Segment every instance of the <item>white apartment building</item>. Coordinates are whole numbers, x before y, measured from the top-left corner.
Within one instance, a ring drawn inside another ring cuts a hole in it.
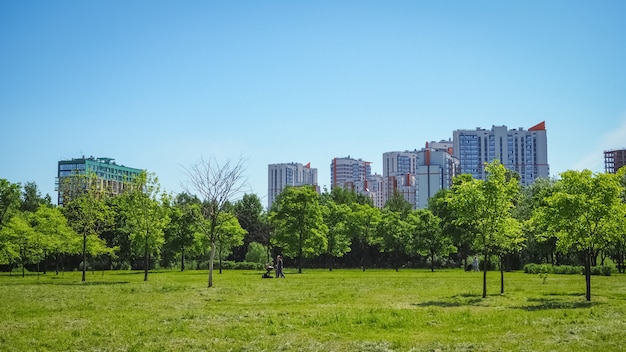
[[[361,159],[355,159],[348,156],[347,157],[335,158],[331,162],[330,167],[331,181],[330,179],[331,190],[336,187],[340,187],[343,189],[366,195],[371,198],[375,206],[380,207],[383,200],[382,176],[378,174],[371,174],[371,162],[365,161]]]
[[[497,159],[508,169],[517,172],[521,178],[521,184],[526,185],[530,184],[536,179],[542,177],[549,177],[549,166],[547,158],[547,141],[545,121],[525,130],[521,128],[508,130],[506,126],[492,126],[491,130],[479,128],[472,130],[454,130],[453,135],[453,155],[460,160],[460,173],[470,174],[475,178],[484,180],[486,175],[484,165]]]
[[[426,144],[425,148],[418,152],[417,181],[417,208],[423,209],[428,207],[428,200],[437,193],[440,189],[451,189],[453,178],[459,174],[460,166],[459,160],[452,155],[452,149],[451,142],[432,142]]]
[[[298,163],[280,163],[278,164],[268,164],[268,209],[271,209],[273,203],[280,192],[288,186],[297,186],[310,185],[315,187],[317,192],[319,193],[319,188],[317,180],[317,168],[311,168],[309,162],[305,165]]]
[[[412,151],[396,151],[383,153],[383,206],[393,196],[394,192],[399,192],[403,195],[404,199],[408,202],[415,208],[417,204],[417,180],[418,150]]]

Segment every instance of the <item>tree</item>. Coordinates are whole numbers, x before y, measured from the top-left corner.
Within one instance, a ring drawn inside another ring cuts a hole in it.
[[[382,251],[389,253],[393,259],[392,264],[397,273],[401,264],[400,260],[401,256],[409,252],[411,229],[411,225],[402,218],[402,213],[386,208],[381,213],[381,218],[377,225],[377,232],[380,238],[380,243],[382,247]]]
[[[502,241],[507,237],[502,235],[508,231],[507,226],[511,224],[510,220],[512,216],[511,211],[514,205],[513,201],[519,191],[518,183],[514,178],[506,179],[506,169],[497,159],[485,166],[487,173],[487,180],[457,179],[448,198],[450,205],[456,212],[457,216],[456,223],[468,226],[476,231],[474,246],[482,253],[484,259],[483,272],[483,292],[482,297],[486,299],[487,293],[486,279],[487,275],[487,263],[490,255],[495,254]]]
[[[180,255],[180,265],[181,271],[185,271],[185,259],[188,252],[199,246],[200,242],[199,237],[200,236],[198,223],[202,219],[201,208],[201,204],[198,198],[186,193],[180,193],[175,198],[173,203],[169,209],[169,213],[170,221],[164,230],[165,240],[164,249],[169,252]]]
[[[33,229],[41,238],[40,244],[45,256],[49,253],[54,254],[55,264],[55,271],[58,276],[59,269],[59,262],[63,254],[75,254],[80,253],[80,237],[69,225],[67,220],[58,207],[39,206],[37,210],[29,216],[29,222]]]
[[[2,228],[11,218],[13,214],[19,206],[20,196],[20,184],[16,184],[12,183],[5,179],[0,179],[0,228]]]
[[[533,221],[542,225],[547,232],[555,234],[557,238],[557,248],[561,251],[573,250],[580,254],[584,262],[586,286],[586,300],[591,301],[591,265],[592,259],[600,249],[605,248],[622,230],[618,228],[623,225],[626,207],[621,198],[622,188],[620,184],[620,179],[626,172],[626,168],[621,168],[617,174],[600,173],[594,175],[590,170],[576,171],[566,171],[561,174],[561,179],[556,182],[554,191],[546,200],[546,205],[537,209],[533,215]]]
[[[48,199],[42,198],[37,186],[35,182],[27,182],[24,186],[23,196],[21,206],[21,211],[33,212],[37,211],[40,205],[51,205]]]
[[[324,212],[323,217],[328,230],[326,233],[327,241],[326,256],[327,256],[329,272],[333,270],[334,263],[333,259],[340,257],[349,252],[351,243],[347,224],[350,211],[349,205],[336,203],[328,193],[324,193],[321,198]]]
[[[437,257],[441,258],[445,257],[457,250],[450,237],[442,232],[441,219],[435,215],[428,209],[420,209],[413,212],[409,216],[409,221],[413,226],[413,232],[412,241],[414,250],[421,255],[429,258],[431,265],[431,272],[434,272],[435,263]]]
[[[353,238],[360,242],[362,254],[361,261],[361,267],[363,271],[365,271],[366,265],[366,258],[367,246],[381,242],[377,236],[376,229],[381,219],[381,212],[379,209],[367,204],[352,203],[348,224],[349,230]]]
[[[201,161],[185,170],[188,177],[187,193],[194,193],[189,191],[189,187],[198,193],[202,203],[201,213],[208,221],[208,227],[203,227],[202,230],[207,237],[211,247],[209,263],[208,287],[213,287],[213,266],[216,249],[216,244],[218,235],[216,230],[220,224],[220,214],[225,211],[227,204],[235,197],[242,193],[244,185],[244,163],[242,159],[235,163],[228,161],[222,165],[213,158],[207,160],[201,159]]]
[[[235,259],[242,260],[247,252],[248,246],[251,242],[267,243],[267,234],[265,231],[265,227],[262,221],[262,216],[264,212],[260,198],[255,194],[244,194],[242,198],[236,202],[235,202],[233,211],[241,226],[247,232],[243,242],[243,246],[233,250],[234,252]]]
[[[284,249],[284,256],[297,259],[298,273],[302,272],[303,259],[320,254],[326,249],[328,244],[326,234],[328,230],[323,218],[323,208],[320,202],[319,196],[312,187],[306,186],[299,187],[287,187],[279,194],[273,204],[269,218],[275,228],[272,241]]]
[[[219,273],[222,274],[222,261],[231,251],[233,247],[240,246],[243,244],[243,239],[247,232],[240,225],[237,218],[232,214],[228,212],[224,212],[220,214],[219,225],[216,229],[217,239],[217,251],[219,263]]]
[[[164,230],[170,220],[166,210],[166,206],[169,202],[167,195],[160,192],[160,188],[157,177],[144,171],[143,171],[131,182],[129,189],[124,195],[126,201],[123,209],[125,216],[125,227],[130,236],[131,241],[138,252],[143,252],[144,260],[144,281],[148,281],[148,274],[150,266],[150,260],[151,254],[158,255],[164,242]]]
[[[113,214],[106,200],[107,194],[104,190],[98,187],[95,175],[76,175],[64,178],[65,182],[63,188],[65,193],[64,202],[63,213],[68,220],[69,225],[79,234],[83,236],[82,247],[82,281],[86,281],[87,255],[89,253],[94,256],[100,253],[106,245],[99,235],[113,224]],[[89,252],[88,249],[91,249],[97,252]]]
[[[3,236],[8,244],[2,252],[9,264],[20,260],[22,268],[22,277],[25,277],[25,264],[30,263],[36,263],[41,260],[42,250],[38,242],[37,234],[27,220],[24,213],[19,213],[14,215],[2,230]]]

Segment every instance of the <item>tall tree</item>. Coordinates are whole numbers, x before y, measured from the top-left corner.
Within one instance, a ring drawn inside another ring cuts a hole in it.
[[[76,254],[80,253],[80,237],[69,225],[67,220],[63,215],[60,209],[56,207],[40,206],[36,211],[29,216],[29,222],[33,229],[42,238],[39,242],[43,251],[44,256],[50,254],[54,256],[55,264],[55,271],[58,276],[59,269],[59,263],[63,254]]]
[[[214,158],[207,160],[201,159],[201,161],[185,169],[188,178],[187,193],[191,193],[190,188],[199,194],[198,195],[202,203],[202,214],[208,222],[208,227],[203,227],[203,231],[207,237],[211,247],[209,262],[208,287],[213,287],[213,267],[216,250],[217,236],[218,236],[217,229],[220,224],[220,214],[226,211],[227,204],[243,192],[245,182],[244,173],[245,169],[243,159],[239,159],[236,163],[231,162],[230,160],[223,164],[218,163]]]
[[[169,202],[167,195],[160,192],[160,186],[158,182],[158,178],[152,174],[142,171],[132,182],[129,188],[124,195],[126,201],[124,209],[125,217],[125,227],[130,236],[131,241],[138,252],[143,252],[144,260],[144,281],[148,281],[148,274],[150,266],[150,260],[151,254],[158,255],[164,242],[164,230],[170,220],[166,210],[166,206]]]
[[[238,248],[234,249],[234,255],[236,260],[243,260],[247,252],[249,244],[253,242],[263,243],[267,243],[267,238],[262,221],[263,207],[260,198],[255,194],[244,194],[243,197],[234,204],[234,214],[237,218],[241,227],[247,232],[243,242],[243,245]]]
[[[0,228],[2,228],[10,219],[19,206],[20,196],[20,191],[21,187],[20,184],[16,184],[12,183],[5,179],[0,179]]]
[[[327,241],[327,245],[326,254],[329,271],[332,271],[334,266],[334,258],[342,257],[351,250],[350,246],[351,242],[348,229],[348,218],[351,210],[348,205],[336,203],[328,193],[323,193],[321,198],[324,212],[323,217],[328,230],[326,233]]]
[[[375,244],[380,243],[380,239],[376,231],[378,224],[381,220],[381,210],[368,204],[352,203],[348,225],[352,238],[356,239],[361,246],[361,250],[362,254],[361,259],[361,265],[362,271],[365,271],[366,265],[366,255],[368,246]]]
[[[513,201],[519,191],[518,182],[513,178],[507,180],[505,167],[497,159],[485,166],[487,173],[486,180],[471,180],[465,179],[454,184],[449,199],[450,204],[456,211],[458,216],[456,220],[457,224],[465,224],[476,231],[474,246],[482,253],[484,262],[486,264],[491,254],[495,254],[496,250],[502,243],[512,216],[511,210],[514,205]],[[487,297],[487,265],[483,266],[483,298]]]
[[[297,259],[298,272],[302,273],[303,259],[322,253],[328,246],[326,234],[328,230],[323,218],[323,208],[320,202],[320,198],[313,188],[308,186],[288,187],[280,193],[273,204],[270,214],[270,220],[275,228],[272,240],[284,250],[284,256]]]
[[[435,264],[437,258],[443,258],[456,251],[456,247],[454,246],[450,237],[442,231],[441,219],[435,215],[428,209],[420,209],[412,212],[409,216],[409,221],[413,226],[412,244],[416,252],[423,256],[428,257],[431,265],[431,272],[434,272]]]
[[[164,249],[168,252],[179,255],[181,272],[185,270],[185,263],[186,255],[200,244],[199,236],[200,236],[198,223],[202,219],[201,208],[201,203],[197,197],[184,193],[180,193],[175,198],[169,209],[169,213],[170,221],[164,231],[165,237]]]
[[[27,182],[24,186],[24,190],[22,196],[21,211],[33,212],[37,211],[38,207],[43,204],[49,206],[51,205],[48,199],[42,197],[35,182]]]
[[[592,259],[600,249],[605,248],[614,238],[620,234],[626,212],[626,205],[622,202],[621,195],[623,190],[620,184],[620,179],[626,172],[626,168],[621,168],[617,174],[600,173],[594,175],[590,170],[562,172],[560,180],[555,183],[555,191],[546,200],[546,205],[536,209],[532,220],[539,223],[549,232],[555,233],[557,238],[557,247],[562,251],[574,250],[580,254],[584,262],[586,286],[586,300],[591,301],[591,265]]]
[[[380,241],[382,251],[389,253],[392,259],[392,265],[396,272],[400,269],[402,256],[410,251],[410,237],[412,228],[410,224],[402,218],[401,212],[394,211],[386,207],[381,213],[381,219],[377,226],[377,231]]]

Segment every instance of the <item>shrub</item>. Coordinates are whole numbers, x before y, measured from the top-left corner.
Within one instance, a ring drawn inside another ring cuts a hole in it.
[[[267,260],[267,253],[266,248],[263,244],[256,242],[251,242],[248,247],[247,252],[245,256],[245,261],[254,263],[265,264]]]
[[[565,274],[570,275],[577,274],[581,275],[584,274],[584,266],[579,266],[565,265],[555,266],[547,264],[541,264],[529,263],[524,266],[524,272],[530,274],[540,274],[544,275],[549,274]],[[597,275],[610,276],[615,270],[614,266],[610,265],[605,265],[603,266],[597,266],[591,267],[591,275]]]

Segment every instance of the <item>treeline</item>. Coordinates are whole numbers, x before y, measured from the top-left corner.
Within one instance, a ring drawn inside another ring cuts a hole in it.
[[[280,254],[287,258],[286,265],[301,270],[308,267],[343,268],[414,268],[468,267],[468,258],[479,257],[483,274],[483,296],[486,296],[486,274],[489,269],[500,269],[503,293],[505,271],[523,268],[526,263],[584,266],[589,300],[591,267],[605,264],[608,258],[623,273],[626,248],[626,200],[624,169],[617,174],[595,173],[588,171],[566,171],[557,179],[539,179],[529,186],[521,187],[518,175],[496,161],[485,165],[488,175],[485,181],[462,175],[456,178],[451,189],[441,191],[431,198],[428,208],[415,210],[399,193],[394,194],[383,209],[375,208],[368,197],[338,188],[318,194],[310,187],[288,187],[278,196],[272,208],[265,212],[257,195],[245,194],[236,201],[231,201],[233,187],[240,179],[241,163],[226,171],[209,163],[201,164],[206,170],[195,168],[188,170],[193,190],[175,195],[161,193],[157,177],[146,173],[126,185],[121,195],[112,196],[91,176],[64,185],[64,207],[54,207],[48,197],[42,198],[33,182],[23,186],[0,179],[0,263],[6,271],[18,267],[39,272],[49,270],[94,270],[117,269],[144,269],[146,281],[150,268],[209,268],[212,273],[214,258],[219,269],[236,266],[233,262],[249,262],[262,266]]]

